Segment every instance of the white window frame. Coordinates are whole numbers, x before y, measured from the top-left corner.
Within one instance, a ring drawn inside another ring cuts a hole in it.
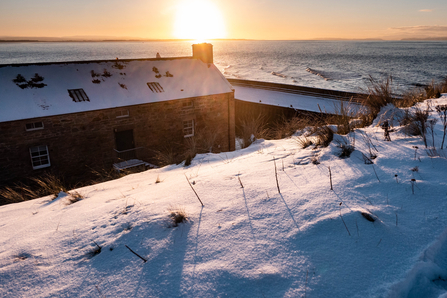
[[[40,130],[44,129],[44,125],[42,121],[39,122],[27,123],[26,122],[25,127],[26,131],[29,131]],[[41,127],[36,127],[36,124],[41,124]],[[28,125],[32,126],[31,128],[27,128]]]
[[[39,145],[41,146],[37,146],[31,147],[29,148],[31,160],[32,165],[33,169],[39,169],[49,167],[51,166],[48,148],[46,145]],[[47,161],[47,163],[43,164],[41,163],[43,157],[46,157]],[[35,162],[40,164],[36,165],[35,166]],[[33,157],[33,153],[35,154]]]
[[[183,129],[184,137],[186,138],[194,136],[194,124],[195,124],[193,119],[189,120],[184,120],[183,123]]]
[[[194,102],[191,100],[187,100],[189,101],[184,101],[182,104],[182,108],[185,109],[190,109],[194,108]]]
[[[122,110],[116,113],[119,115],[115,117],[117,118],[123,118],[128,117],[130,116],[129,111],[130,110]]]

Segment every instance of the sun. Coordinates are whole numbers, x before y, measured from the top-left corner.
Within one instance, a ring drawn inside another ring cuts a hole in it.
[[[203,41],[207,39],[220,38],[224,38],[226,34],[225,31],[225,27],[223,18],[219,10],[215,4],[210,1],[204,0],[194,0],[192,1],[185,1],[178,5],[174,27],[174,37],[181,39],[194,39]]]

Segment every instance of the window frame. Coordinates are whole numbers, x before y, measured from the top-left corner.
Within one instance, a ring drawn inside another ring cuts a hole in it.
[[[42,121],[38,121],[38,122],[25,123],[25,127],[26,131],[29,131],[40,130],[44,129],[44,123]],[[39,124],[37,123],[41,124],[41,127],[36,127],[36,124]],[[33,128],[29,128],[26,126],[31,125],[32,127]]]
[[[162,86],[161,86],[159,82],[147,82],[147,85],[152,92],[155,93],[160,93],[164,92],[164,90]]]
[[[184,138],[193,137],[195,132],[195,120],[193,119],[189,119],[191,120],[183,120],[183,130]],[[185,126],[185,124],[189,123],[190,121],[191,125],[192,126]],[[187,130],[191,130],[191,133],[187,134],[186,131]]]
[[[122,111],[118,111],[117,114],[116,118],[121,118],[130,117],[130,113],[129,110],[120,110]]]
[[[89,102],[90,100],[88,96],[85,91],[81,88],[77,88],[79,89],[67,89],[70,97],[71,97],[74,102],[83,102],[87,101]]]
[[[182,109],[186,110],[189,109],[193,109],[194,107],[194,101],[192,100],[185,100],[187,101],[183,101],[182,104]]]
[[[34,146],[29,148],[30,156],[31,160],[31,164],[34,170],[49,167],[51,166],[48,147],[47,145],[40,145],[38,146]],[[42,161],[42,157],[46,157],[47,161],[47,163],[43,164],[41,163]],[[45,153],[43,154],[39,154],[44,151],[42,150],[43,146],[45,149]],[[33,153],[37,153],[36,152],[40,155],[33,156]],[[36,165],[35,166],[35,161],[42,164]],[[34,159],[39,159],[37,160]]]

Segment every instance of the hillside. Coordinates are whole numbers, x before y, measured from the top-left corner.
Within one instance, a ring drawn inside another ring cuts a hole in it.
[[[274,141],[258,140],[248,148],[229,153],[197,155],[190,166],[174,165],[126,176],[120,179],[77,189],[84,199],[71,204],[67,195],[61,192],[56,200],[46,197],[0,207],[0,297],[447,297],[447,149],[439,150],[444,130],[438,114],[432,108],[429,119],[437,119],[434,137],[437,153],[426,150],[422,138],[407,136],[395,120],[390,142],[384,141],[383,130],[376,122],[369,127],[356,130],[350,137],[336,135],[329,146],[316,149],[312,146],[301,149],[295,137]],[[340,158],[340,144],[355,141],[355,150],[348,158]],[[189,220],[173,227],[171,212],[183,210]],[[421,108],[447,103],[447,95],[420,104]],[[378,117],[398,116],[400,112],[388,106]],[[369,156],[370,148],[377,157],[372,164],[366,164],[362,154]],[[204,203],[202,208],[193,188]],[[275,178],[276,163],[278,184]]]

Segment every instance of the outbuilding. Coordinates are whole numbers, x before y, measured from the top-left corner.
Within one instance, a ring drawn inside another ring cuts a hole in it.
[[[189,57],[48,63],[0,65],[0,184],[19,178],[42,175],[46,170],[58,176],[82,179],[88,172],[115,168],[120,170],[133,166],[146,166],[157,163],[160,156],[167,154],[178,160],[186,158],[185,152],[208,151],[214,152],[231,151],[235,149],[234,89],[213,63],[212,44],[193,44],[193,56]]]

